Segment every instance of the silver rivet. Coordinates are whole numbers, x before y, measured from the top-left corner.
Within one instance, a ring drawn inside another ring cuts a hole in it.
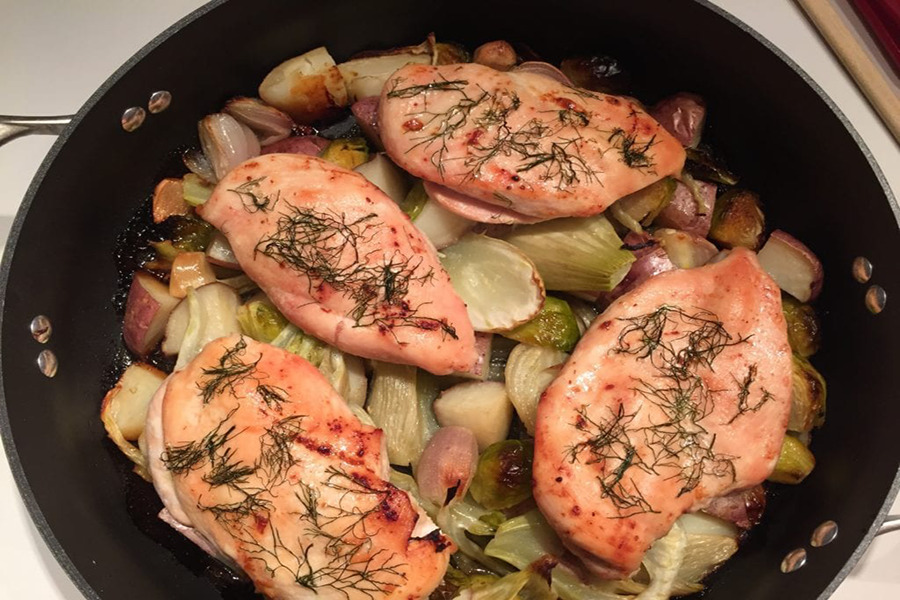
[[[834,541],[838,534],[838,527],[837,523],[831,520],[828,520],[819,525],[813,532],[810,543],[814,547],[822,547],[827,545]]]
[[[50,350],[45,349],[38,355],[37,364],[42,374],[49,378],[54,377],[57,371],[58,365],[57,359],[54,353]]]
[[[149,112],[154,114],[162,112],[168,108],[172,100],[172,96],[170,92],[163,90],[152,93],[148,103],[148,108]]]
[[[52,331],[52,327],[49,319],[43,315],[39,315],[34,317],[30,324],[30,332],[35,340],[43,344],[49,341]]]
[[[121,118],[121,124],[124,130],[128,132],[132,132],[141,126],[146,117],[146,111],[140,107],[131,107],[125,110]]]
[[[865,283],[869,281],[872,275],[873,269],[872,263],[866,257],[858,257],[854,259],[852,267],[852,274],[857,281],[861,283]]]
[[[884,309],[888,295],[884,289],[877,285],[872,285],[867,291],[865,297],[865,305],[872,314],[878,314]]]
[[[807,563],[807,551],[803,548],[799,548],[792,551],[785,556],[781,563],[781,571],[784,573],[790,573],[800,569]]]

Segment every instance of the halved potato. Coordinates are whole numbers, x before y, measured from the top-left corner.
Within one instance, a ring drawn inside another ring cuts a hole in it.
[[[513,412],[513,407],[508,398],[503,384],[498,382],[484,381],[459,383],[444,391],[434,402],[433,407],[438,423],[443,427],[458,426],[468,428],[474,434],[480,451],[484,451],[490,445],[506,438]]]
[[[718,253],[718,249],[705,238],[692,233],[665,228],[654,231],[654,236],[660,243],[665,250],[671,262],[678,268],[692,268],[704,265],[714,256]]]
[[[475,234],[469,234],[453,245],[443,250],[441,261],[450,276],[453,287],[466,304],[471,322],[476,331],[487,332],[507,331],[532,319],[537,315],[544,303],[544,285],[532,261],[519,249],[504,241]]]
[[[366,56],[354,59],[341,64],[337,66],[346,84],[351,102],[370,96],[380,96],[385,83],[392,74],[403,66],[410,64],[432,64],[434,57],[434,45],[432,41],[427,41],[417,46],[399,48],[374,55]]]
[[[141,356],[148,354],[162,338],[165,326],[170,314],[178,303],[178,299],[169,294],[166,285],[148,273],[142,271],[135,273],[126,303],[123,331],[126,346],[133,352]]]
[[[320,47],[282,63],[273,69],[260,84],[259,91],[260,96],[265,102],[286,113],[300,124],[309,124],[326,116],[336,108],[346,106],[348,102],[347,88],[343,77],[335,62],[325,47]]]
[[[104,397],[101,407],[101,419],[109,437],[136,466],[135,471],[149,481],[149,473],[144,455],[138,447],[131,443],[138,440],[143,433],[148,407],[153,397],[166,377],[165,373],[149,365],[142,363],[134,363],[126,369],[116,384]]]
[[[804,244],[784,231],[775,230],[758,255],[760,264],[783,290],[802,302],[813,300],[819,295],[823,285],[824,271],[821,263],[815,254]]]

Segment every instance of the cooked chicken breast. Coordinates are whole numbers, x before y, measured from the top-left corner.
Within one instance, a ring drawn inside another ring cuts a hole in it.
[[[471,370],[475,362],[474,333],[464,304],[454,290],[432,247],[391,199],[360,175],[316,158],[302,155],[272,154],[245,161],[220,181],[210,199],[196,210],[226,236],[243,270],[266,292],[273,302],[290,321],[308,333],[350,354],[392,362],[415,365],[437,374]]]
[[[664,177],[681,172],[685,158],[683,146],[632,100],[573,88],[546,77],[530,73],[502,72],[477,64],[437,66],[411,65],[401,68],[388,79],[382,92],[378,113],[380,134],[386,151],[396,163],[409,172],[483,202],[542,220],[568,216],[588,216],[604,211],[611,203]],[[490,211],[468,211],[462,216],[483,214],[485,222],[492,222]]]
[[[211,342],[187,367],[171,376],[149,411],[147,428],[153,478],[169,513],[163,516],[214,555],[247,573],[261,593],[276,599],[308,598],[354,600],[425,598],[440,583],[454,548],[410,496],[388,483],[389,467],[380,430],[362,424],[324,378],[310,363],[288,352],[236,335]]]
[[[753,252],[737,248],[723,261],[705,267],[661,273],[612,303],[595,321],[538,405],[533,489],[538,506],[569,549],[597,573],[609,577],[623,577],[637,570],[648,547],[667,532],[680,514],[703,508],[715,498],[759,484],[772,472],[780,452],[790,412],[791,357],[778,287],[759,265]]]

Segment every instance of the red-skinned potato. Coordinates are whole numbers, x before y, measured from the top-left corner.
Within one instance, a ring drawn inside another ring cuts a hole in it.
[[[143,431],[148,407],[152,398],[166,377],[165,373],[148,364],[136,362],[126,368],[116,385],[104,397],[101,408],[101,417],[107,416],[113,419],[122,435],[127,441],[137,441]]]
[[[155,223],[160,223],[172,216],[184,216],[190,214],[191,208],[184,200],[183,187],[183,183],[181,179],[171,178],[165,178],[157,184],[153,194],[152,207],[153,219]]]
[[[710,242],[704,238],[694,234],[673,229],[663,228],[655,231],[654,236],[660,243],[665,250],[670,261],[678,268],[692,268],[704,265],[714,256],[718,253],[718,249]]]
[[[749,489],[735,492],[713,499],[703,512],[733,523],[738,527],[744,529],[749,529],[760,522],[766,505],[766,497],[765,490],[761,484]]]
[[[316,135],[299,136],[289,137],[283,140],[261,147],[261,154],[283,153],[290,154],[297,154],[313,156],[317,156],[331,141]]]
[[[184,298],[189,288],[197,288],[216,281],[216,275],[203,252],[184,252],[177,255],[173,261],[169,285],[169,294],[176,298]]]
[[[380,96],[369,96],[358,100],[352,104],[351,110],[365,137],[377,147],[382,148],[378,123],[378,107]]]
[[[670,259],[666,251],[657,241],[646,234],[639,234],[629,233],[624,239],[625,247],[633,251],[636,258],[626,276],[612,291],[600,293],[597,298],[598,305],[605,306],[651,277],[663,272],[673,270],[677,268]]]
[[[454,498],[463,498],[468,490],[476,469],[479,454],[477,441],[472,431],[464,427],[452,426],[440,428],[432,437],[426,446],[416,467],[416,479],[422,498],[438,506],[443,506],[447,501],[448,491],[455,488]]]
[[[178,299],[169,294],[167,286],[146,272],[136,272],[127,299],[123,329],[125,344],[133,352],[141,356],[147,355],[156,345],[162,337],[166,323],[172,311],[178,303]]]
[[[704,214],[700,214],[698,204],[690,190],[684,183],[678,182],[671,200],[659,214],[654,221],[654,225],[675,229],[705,237],[709,232],[716,199],[717,186],[708,182],[696,181],[697,187],[707,209]]]
[[[706,117],[706,103],[701,97],[694,94],[682,92],[669,97],[662,100],[651,109],[650,114],[670,133],[686,147],[694,148],[699,144]]]
[[[764,247],[758,252],[759,263],[775,281],[781,289],[802,302],[813,300],[819,295],[823,285],[824,271],[821,263],[814,253],[803,243],[784,231],[777,230],[772,233]]]
[[[167,321],[164,331],[164,336],[161,345],[161,350],[165,356],[176,356],[180,349],[190,318],[189,308],[187,300],[181,300],[171,313]]]

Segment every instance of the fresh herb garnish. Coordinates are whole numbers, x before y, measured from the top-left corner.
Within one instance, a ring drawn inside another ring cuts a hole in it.
[[[204,436],[201,440],[167,448],[160,458],[168,470],[177,475],[181,475],[213,461],[221,448],[241,432],[235,432],[236,428],[233,424],[222,433],[220,431],[239,408],[236,407],[212,430]]]
[[[236,194],[240,197],[243,207],[249,213],[273,211],[275,207],[280,199],[280,191],[276,191],[274,197],[269,195],[258,195],[257,190],[260,183],[265,180],[265,176],[246,182],[235,188],[227,190]]]
[[[203,368],[201,380],[196,384],[201,393],[203,404],[207,404],[216,396],[228,390],[232,395],[236,395],[236,386],[243,382],[252,376],[261,357],[251,363],[244,362],[243,357],[246,352],[247,344],[242,336],[234,347],[226,350],[220,358],[217,366],[209,368]]]

